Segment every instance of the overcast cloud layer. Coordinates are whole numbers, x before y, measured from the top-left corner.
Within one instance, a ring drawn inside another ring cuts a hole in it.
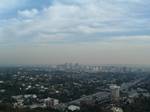
[[[77,61],[82,63],[113,64],[150,64],[150,62],[143,60],[148,60],[148,56],[150,56],[150,53],[148,53],[150,47],[149,42],[150,44],[150,7],[150,0],[44,0],[37,0],[36,2],[32,0],[0,0],[0,46],[3,54],[0,60],[3,63],[25,63],[24,59],[25,60],[32,60],[28,64],[36,63],[37,64],[52,63],[56,63],[68,61],[72,62]],[[90,58],[83,58],[83,50]],[[38,56],[36,59],[34,53],[34,50]],[[26,57],[21,54],[28,54],[28,57]],[[66,46],[68,46],[70,50],[66,50]],[[98,56],[97,57],[93,56],[93,53]],[[29,45],[32,49],[28,50]],[[44,58],[45,54],[49,57]],[[68,53],[64,55],[63,51]],[[17,51],[15,47],[19,47]],[[16,60],[20,57],[20,61]],[[61,55],[63,57],[58,57]],[[56,62],[52,60],[57,60]],[[9,56],[5,55],[9,54]],[[68,60],[68,56],[70,57]],[[78,43],[80,46],[79,48]]]

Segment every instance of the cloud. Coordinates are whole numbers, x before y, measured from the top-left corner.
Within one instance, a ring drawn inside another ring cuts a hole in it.
[[[30,10],[26,10],[20,11],[19,9],[18,14],[18,15],[24,18],[33,18],[34,17],[39,13],[37,9],[32,9]]]
[[[137,35],[143,38],[143,35],[147,35],[148,39],[150,24],[148,24],[150,19],[149,13],[150,9],[146,7],[150,4],[149,0],[106,0],[76,0],[77,1],[69,0],[53,0],[53,2],[47,7],[40,9],[36,8],[24,9],[18,9],[17,14],[14,18],[8,19],[6,23],[1,26],[0,31],[0,41],[9,43],[25,43],[23,42],[42,44],[40,43],[50,44],[48,43],[63,42],[61,43],[68,42],[75,42],[104,41],[111,40],[111,38],[119,38],[124,36],[126,38],[131,38],[137,36]],[[16,0],[14,0],[14,3],[20,3]],[[142,40],[137,39],[140,41]]]
[[[111,42],[115,44],[121,43],[124,44],[129,45],[133,45],[133,43],[139,45],[137,44],[142,45],[146,45],[144,46],[149,45],[150,41],[150,36],[144,35],[141,36],[121,36],[112,38],[110,41]]]

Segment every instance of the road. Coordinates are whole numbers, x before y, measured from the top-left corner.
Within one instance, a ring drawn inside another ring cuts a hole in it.
[[[81,101],[88,101],[94,99],[92,98],[96,98],[96,100],[98,100],[100,102],[106,100],[104,99],[108,100],[106,99],[110,98],[111,93],[109,92],[98,92],[96,93],[91,95],[85,96],[76,100],[66,103],[69,104],[74,104],[79,105]],[[122,84],[120,89],[121,91],[124,90],[128,90],[128,88],[130,88],[144,80],[146,77],[143,77],[141,78],[131,82],[125,83]]]

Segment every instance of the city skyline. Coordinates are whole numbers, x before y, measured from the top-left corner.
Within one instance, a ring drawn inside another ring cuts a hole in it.
[[[150,31],[149,27],[150,13],[149,15],[150,7],[149,9],[150,1],[148,0],[90,0],[44,0],[37,0],[36,2],[32,0],[1,0],[0,3],[0,61],[0,65],[19,64],[58,64],[68,62],[78,62],[82,64],[131,64],[146,65],[150,65],[149,56],[150,58],[149,48],[150,50]]]

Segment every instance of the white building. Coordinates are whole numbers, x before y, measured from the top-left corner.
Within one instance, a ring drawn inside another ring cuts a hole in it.
[[[123,109],[118,107],[113,107],[111,110],[114,112],[123,112]]]
[[[68,110],[74,111],[79,110],[80,110],[80,107],[79,106],[71,105],[69,107],[68,105]]]
[[[54,106],[59,104],[59,100],[57,99],[53,99],[53,104]]]
[[[111,85],[110,88],[111,90],[112,100],[116,100],[115,101],[119,100],[120,96],[120,86],[115,85]]]
[[[45,103],[46,107],[54,108],[55,106],[59,104],[59,100],[52,98],[47,98],[46,100],[45,98]]]

